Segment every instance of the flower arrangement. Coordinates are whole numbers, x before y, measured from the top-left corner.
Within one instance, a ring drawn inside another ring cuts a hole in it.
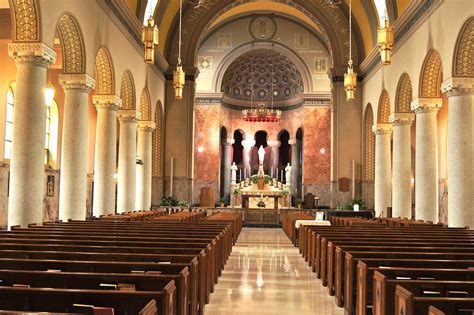
[[[241,189],[240,188],[236,188],[233,190],[233,194],[236,195],[240,195],[241,193]]]
[[[260,177],[257,175],[252,175],[250,178],[250,179],[253,184],[257,184]],[[269,184],[270,183],[272,178],[268,175],[264,175],[263,178],[265,184]]]
[[[282,191],[282,194],[285,198],[288,197],[289,193],[290,192],[286,189]]]

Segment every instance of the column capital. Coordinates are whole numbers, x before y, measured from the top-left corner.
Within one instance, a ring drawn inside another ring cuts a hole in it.
[[[295,140],[289,140],[288,142],[291,146],[296,145],[301,145],[301,140],[297,139],[293,139]]]
[[[121,107],[122,103],[122,101],[119,96],[113,95],[93,95],[92,99],[94,104],[98,110],[101,109],[106,109],[117,110]]]
[[[16,62],[23,63],[34,63],[41,66],[46,67],[55,62],[56,58],[56,54],[54,50],[50,47],[42,42],[35,43],[26,43],[8,43],[8,53],[11,58]]]
[[[151,121],[139,121],[137,126],[137,130],[142,131],[152,131],[154,130],[156,126],[155,127],[155,122]]]
[[[474,93],[474,77],[451,77],[443,82],[441,86],[442,92],[448,96],[452,96],[467,93],[465,94]]]
[[[390,123],[394,126],[405,125],[410,125],[413,123],[414,119],[414,113],[401,113],[397,112],[390,115],[389,118]]]
[[[391,132],[392,131],[391,124],[374,124],[372,127],[372,132],[376,135],[389,135]]]
[[[246,139],[241,141],[242,145],[242,146],[247,148],[252,147],[256,144],[256,141],[253,139]]]
[[[437,112],[442,106],[442,99],[440,98],[417,98],[411,102],[411,108],[416,114],[420,113]]]
[[[228,139],[225,139],[224,145],[233,145],[235,143],[235,139],[231,138],[226,138]]]
[[[62,86],[64,90],[72,89],[76,89],[85,90],[88,92],[93,89],[95,88],[95,79],[90,76],[86,74],[59,74],[59,82],[61,86]]]
[[[273,148],[273,147],[278,148],[281,146],[281,142],[277,140],[269,140],[268,142],[267,140],[267,145]]]
[[[139,111],[135,110],[118,110],[117,116],[119,121],[136,121],[141,118],[141,114]]]

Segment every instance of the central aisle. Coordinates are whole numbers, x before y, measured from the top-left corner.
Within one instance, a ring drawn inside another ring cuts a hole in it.
[[[343,309],[336,306],[333,298],[327,294],[327,290],[316,277],[301,257],[297,248],[293,246],[281,229],[268,229],[244,228],[221,277],[210,300],[210,304],[205,306],[205,315],[244,314],[283,314],[287,315],[296,314],[300,315],[304,314],[333,315],[343,314]]]

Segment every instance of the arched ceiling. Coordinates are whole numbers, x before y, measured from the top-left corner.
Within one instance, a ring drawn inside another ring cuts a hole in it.
[[[204,37],[206,31],[213,29],[220,24],[243,14],[248,14],[252,11],[258,11],[262,14],[262,7],[266,13],[282,13],[282,9],[286,15],[294,18],[319,32],[326,33],[329,41],[332,45],[332,49],[337,51],[335,57],[341,63],[346,59],[347,52],[343,40],[336,39],[347,36],[347,25],[349,0],[332,0],[338,5],[329,5],[327,0],[239,0],[235,1],[225,0],[183,0],[183,41],[190,49],[184,49],[188,54],[182,58],[189,63],[193,60],[195,52],[199,45],[199,40]],[[383,0],[353,0],[354,35],[355,49],[359,63],[367,56],[376,44],[376,29],[379,19],[376,6],[374,1],[379,2]],[[175,55],[177,21],[179,6],[179,0],[158,0],[155,12],[155,22],[159,27],[161,40],[159,46],[160,52],[173,64]],[[411,0],[385,0],[389,16],[392,21],[406,9]],[[129,7],[141,22],[142,22],[147,0],[126,0]],[[199,1],[202,5],[196,5]],[[347,38],[344,42],[347,46]]]

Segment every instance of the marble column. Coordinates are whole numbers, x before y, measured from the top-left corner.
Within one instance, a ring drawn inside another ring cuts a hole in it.
[[[117,183],[117,212],[120,213],[135,210],[136,196],[136,180],[137,132],[137,121],[140,117],[140,112],[133,110],[118,110],[118,118],[120,125],[119,152],[118,178]]]
[[[395,113],[390,116],[390,122],[392,123],[393,135],[393,176],[392,199],[392,217],[404,217],[410,219],[412,215],[411,210],[412,205],[411,192],[411,125],[414,119],[414,113]]]
[[[442,107],[442,102],[441,98],[421,98],[414,100],[411,104],[411,109],[416,113],[416,147],[415,170],[415,215],[416,219],[438,222],[439,195],[438,190],[438,172],[437,111]]]
[[[44,90],[46,86],[46,73],[48,66],[56,60],[56,54],[52,49],[43,43],[9,43],[8,48],[8,54],[14,59],[16,66],[16,90],[14,96],[15,106],[13,132],[13,143],[10,167],[10,189],[8,201],[8,226],[19,225],[24,227],[31,223],[43,223],[43,200],[45,193],[44,149],[46,108]]]
[[[391,148],[390,144],[391,136],[391,124],[377,124],[372,127],[376,139],[375,152],[375,212],[377,217],[381,215],[386,217],[387,213],[387,207],[391,207],[391,184],[392,180],[391,175]]]
[[[279,166],[279,149],[281,145],[281,142],[277,140],[269,140],[271,141],[267,141],[267,145],[271,148],[271,154],[270,167],[273,168],[273,169],[276,174],[276,170]]]
[[[152,178],[152,133],[155,128],[155,123],[152,121],[138,121],[137,152],[138,157],[142,159],[144,165],[137,165],[136,192],[136,210],[149,210],[151,206]]]
[[[299,173],[301,156],[300,157],[301,147],[301,141],[299,140],[290,140],[289,143],[291,146],[291,163],[292,167],[291,174],[291,185],[292,189],[291,194],[295,196],[299,196],[299,190],[298,188],[300,185]]]
[[[121,99],[114,95],[93,95],[93,102],[97,109],[97,122],[96,137],[95,154],[94,177],[94,190],[93,215],[97,217],[101,215],[111,214],[115,212],[115,183],[114,176],[116,172],[116,146],[117,112],[121,105]]]
[[[250,166],[251,151],[256,142],[254,141],[256,140],[249,138],[251,139],[246,139],[242,141],[243,151],[243,157],[242,164],[243,162],[243,167],[246,171],[245,172],[248,178],[249,174],[250,176],[249,172],[251,165]],[[244,173],[243,171],[243,175],[244,177]]]
[[[222,174],[224,191],[224,197],[226,200],[230,200],[231,186],[231,169],[230,169],[232,162],[232,152],[233,147],[232,146],[235,142],[235,140],[230,138],[231,139],[226,139],[224,145],[223,143],[224,158],[222,162],[224,164],[223,171],[224,169],[224,174]]]
[[[473,118],[474,96],[474,78],[453,77],[445,81],[442,85],[443,92],[446,93],[449,99],[448,118],[448,151],[447,155],[448,171],[448,224],[452,227],[462,227],[467,226],[474,229],[473,195],[474,191],[473,186],[474,182],[473,177]]]
[[[63,128],[61,159],[61,174],[59,196],[59,219],[65,221],[70,219],[77,220],[85,220],[86,216],[87,184],[87,170],[88,162],[86,153],[88,150],[88,101],[90,91],[95,87],[95,80],[87,74],[59,74],[59,81],[64,90],[64,105]]]

